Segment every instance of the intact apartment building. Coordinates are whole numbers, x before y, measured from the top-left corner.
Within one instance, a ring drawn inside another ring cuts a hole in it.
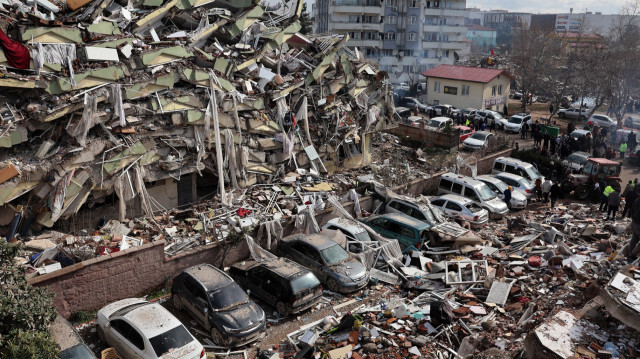
[[[367,57],[379,62],[382,70],[388,72],[392,83],[415,83],[422,80],[421,73],[442,64],[452,64],[457,60],[469,53],[470,42],[465,38],[467,31],[465,20],[468,14],[465,0],[436,1],[432,0],[316,0],[314,7],[315,33],[348,34],[350,38],[347,46],[356,47]]]

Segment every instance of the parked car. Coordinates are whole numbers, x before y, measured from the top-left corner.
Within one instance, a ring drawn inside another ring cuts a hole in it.
[[[328,221],[322,228],[322,230],[328,229],[329,230],[337,230],[341,232],[346,236],[348,240],[353,241],[369,242],[373,240],[367,231],[360,222],[340,217],[336,217]],[[365,248],[361,245],[353,243],[348,246],[349,252],[356,253],[361,252]]]
[[[562,118],[566,118],[582,120],[586,119],[589,114],[590,111],[586,108],[575,108],[571,108],[563,109],[559,109],[557,113],[558,117]]]
[[[420,128],[422,125],[427,123],[428,119],[418,116],[410,116],[405,119],[404,118],[401,122],[411,126],[413,127]]]
[[[529,199],[533,197],[534,193],[534,189],[535,185],[526,178],[521,176],[505,172],[503,172],[498,174],[492,175],[496,178],[502,181],[508,185],[512,187],[513,191],[518,191]]]
[[[469,137],[463,141],[463,148],[469,150],[477,150],[488,147],[492,140],[495,140],[495,134],[485,131],[476,131]]]
[[[562,166],[568,169],[573,172],[579,172],[587,161],[587,159],[592,157],[591,153],[580,151],[571,154],[564,160],[561,162]]]
[[[178,310],[184,309],[206,329],[215,344],[221,346],[239,346],[256,340],[264,336],[264,330],[266,323],[264,311],[255,303],[251,300],[247,294],[228,274],[209,264],[200,264],[186,269],[175,278],[171,290],[171,300],[174,307]]]
[[[441,104],[443,105],[434,105],[433,108],[435,111],[437,116],[450,116],[453,109],[457,110],[456,108],[450,105],[446,104]]]
[[[462,118],[465,120],[469,118],[469,119],[473,119],[477,110],[478,109],[470,108],[466,108],[461,110],[462,114]]]
[[[440,181],[438,187],[438,194],[454,194],[466,197],[477,203],[480,206],[488,210],[492,216],[498,218],[508,212],[508,206],[491,191],[487,185],[470,177],[449,172],[441,175]]]
[[[447,194],[438,197],[434,197],[430,199],[431,204],[441,210],[448,218],[460,218],[468,222],[475,228],[483,226],[488,222],[488,211],[478,205],[470,199],[457,195]]]
[[[591,131],[587,130],[576,129],[568,135],[570,136],[577,140],[588,135],[592,136]]]
[[[524,123],[527,123],[530,127],[532,123],[532,118],[530,114],[523,113],[519,113],[510,117],[504,127],[505,132],[520,133],[522,129]]]
[[[410,116],[411,116],[411,109],[404,107],[396,107],[395,110],[394,114],[394,118],[397,122],[401,122],[402,121]]]
[[[526,178],[533,183],[539,178],[544,182],[544,177],[540,174],[535,166],[527,162],[522,161],[515,158],[507,157],[499,157],[494,160],[492,168],[492,174],[497,174],[503,172],[513,173]]]
[[[617,121],[608,116],[599,114],[595,114],[588,120],[594,123],[593,124],[603,128],[607,128],[609,131],[613,130],[617,128]]]
[[[426,223],[402,213],[387,213],[380,215],[369,216],[364,222],[377,232],[384,237],[397,240],[400,246],[403,250],[411,246],[418,248],[430,240],[429,231],[430,226]]]
[[[394,86],[394,88],[400,90],[409,91],[410,87],[409,84],[405,83],[401,83],[399,84]]]
[[[439,132],[443,130],[446,126],[453,126],[453,121],[451,118],[445,117],[437,117],[430,119],[426,124],[426,128],[433,131],[437,131]]]
[[[278,250],[281,255],[309,268],[330,291],[343,293],[356,291],[366,286],[370,277],[364,265],[354,258],[342,246],[325,236],[317,234],[296,234],[284,238],[279,245]]]
[[[406,97],[400,100],[400,104],[404,107],[411,109],[416,109],[416,108],[421,112],[426,112],[428,106],[424,104],[423,104],[417,99],[413,97]]]
[[[279,258],[272,260],[259,262],[252,260],[246,260],[235,264],[228,270],[234,280],[253,295],[270,305],[276,308],[279,313],[284,316],[299,313],[317,304],[322,296],[322,287],[320,282],[312,272],[299,264],[285,258]]]
[[[455,126],[452,128],[459,130],[460,134],[460,142],[462,142],[475,133],[475,132],[472,128],[465,126]]]
[[[500,128],[500,130],[503,126],[503,123],[500,122],[503,118],[501,114],[495,111],[489,110],[477,110],[474,119],[481,120],[485,120],[486,118],[487,125],[490,125],[495,122],[496,128]]]
[[[624,119],[624,127],[626,127],[632,129],[640,129],[640,118],[637,118],[629,116]]]
[[[158,303],[150,303],[140,298],[128,298],[110,304],[97,311],[97,333],[100,340],[117,350],[118,355],[124,359],[179,358],[192,359],[205,357],[205,352],[203,347],[176,317]]]
[[[508,190],[508,185],[499,179],[493,176],[489,175],[480,175],[475,177],[475,179],[484,182],[490,189],[496,193],[496,196],[504,201],[504,191]],[[511,208],[518,209],[524,209],[527,204],[527,197],[521,193],[517,191],[512,191],[512,195],[510,203]]]
[[[84,342],[78,333],[70,323],[62,316],[58,315],[50,326],[50,330],[53,338],[60,347],[60,351],[58,354],[58,359],[96,359],[96,357],[92,351]]]
[[[85,344],[81,343],[66,349],[62,351],[58,354],[59,359],[96,359],[96,358],[91,349]]]

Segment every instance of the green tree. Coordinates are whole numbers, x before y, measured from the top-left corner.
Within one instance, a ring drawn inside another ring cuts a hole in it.
[[[59,349],[58,345],[52,338],[49,328],[50,323],[54,320],[57,314],[52,301],[53,296],[46,289],[33,287],[26,282],[25,269],[14,262],[20,250],[20,246],[0,241],[0,294],[0,358],[32,358],[36,359],[45,358],[55,358]]]
[[[301,27],[300,33],[305,34],[309,34],[313,32],[313,17],[312,19],[307,9],[306,1],[305,3],[303,3],[302,11],[299,19],[302,29]]]

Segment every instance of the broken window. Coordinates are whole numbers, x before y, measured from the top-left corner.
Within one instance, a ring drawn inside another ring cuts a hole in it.
[[[464,85],[463,83],[462,87],[462,91],[461,92],[462,96],[469,96],[469,94],[470,86],[468,85]]]

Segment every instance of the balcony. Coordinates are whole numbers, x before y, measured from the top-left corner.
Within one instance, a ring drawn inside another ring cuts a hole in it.
[[[382,7],[380,1],[376,0],[333,0],[331,4],[330,12],[335,13],[347,13],[370,14],[382,14]]]
[[[467,46],[464,42],[460,41],[436,42],[438,41],[423,41],[422,45],[424,50],[425,49],[436,49],[455,50],[459,50],[463,49]]]
[[[335,31],[338,30],[361,31],[372,31],[381,32],[383,29],[383,24],[377,23],[365,23],[343,22],[330,22],[329,27]]]
[[[370,47],[375,47],[380,48],[382,44],[380,40],[376,40],[356,39],[351,39],[347,42],[347,46],[352,47],[357,47],[361,48]]]
[[[464,9],[453,9],[431,8],[425,8],[424,13],[424,15],[435,16],[442,16],[463,17],[467,17],[468,15],[468,10]]]
[[[467,30],[466,26],[460,25],[436,25],[426,24],[422,27],[424,32],[448,33],[459,33],[462,35],[466,34]]]

